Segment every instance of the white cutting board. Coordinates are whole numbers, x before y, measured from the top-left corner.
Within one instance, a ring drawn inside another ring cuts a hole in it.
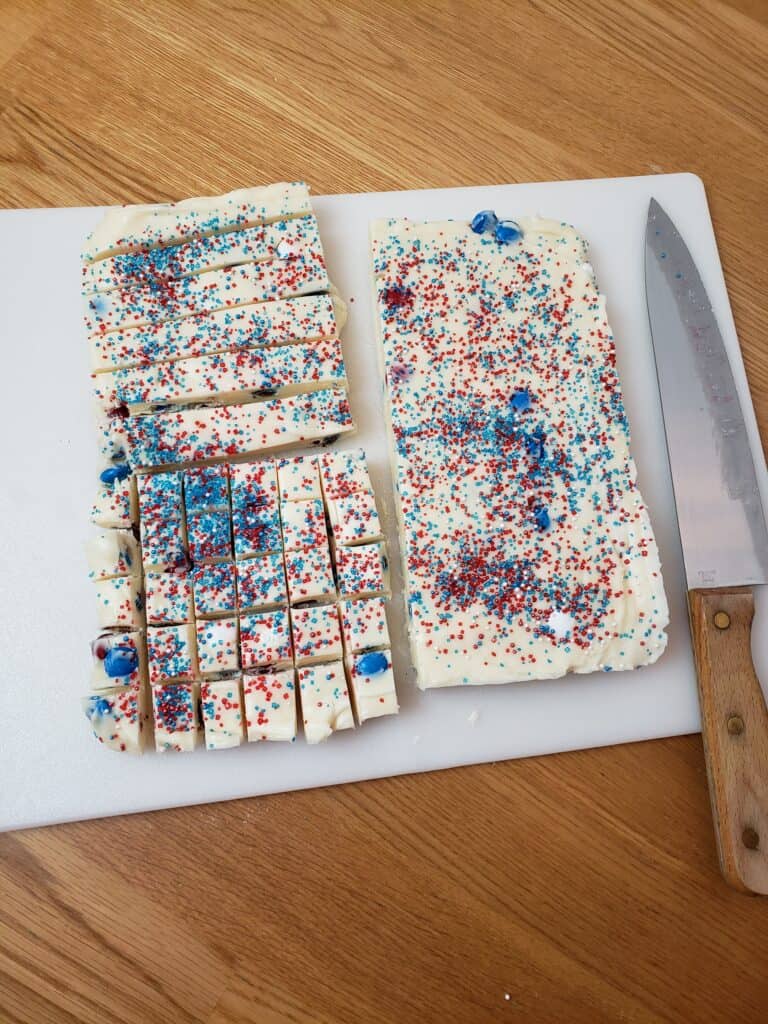
[[[79,252],[83,238],[101,216],[99,208],[0,211],[0,331],[4,364],[0,423],[3,455],[0,488],[0,639],[3,724],[0,733],[0,830],[203,802],[698,731],[699,716],[684,599],[683,573],[646,312],[643,278],[643,237],[648,200],[653,194],[674,219],[696,259],[726,340],[756,453],[760,447],[703,187],[693,174],[321,197],[314,200],[332,278],[349,304],[350,318],[343,336],[357,434],[342,446],[363,445],[368,453],[375,487],[390,524],[393,499],[386,458],[368,274],[367,236],[369,220],[390,215],[425,219],[468,218],[485,207],[511,218],[537,213],[572,223],[588,238],[599,284],[608,297],[642,491],[649,506],[661,550],[672,621],[668,651],[657,665],[637,672],[568,677],[559,681],[420,692],[412,685],[404,626],[404,609],[397,556],[390,618],[401,714],[333,737],[323,746],[256,744],[229,751],[133,758],[105,750],[92,739],[78,699],[88,690],[91,637],[98,631],[83,552],[98,464],[90,417],[87,348],[80,321]],[[768,603],[760,593],[755,636],[763,635],[756,656],[761,677],[768,681]],[[758,460],[762,484],[767,483],[762,453]]]

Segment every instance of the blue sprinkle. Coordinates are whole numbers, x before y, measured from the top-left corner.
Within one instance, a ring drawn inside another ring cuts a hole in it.
[[[477,213],[472,219],[470,223],[470,227],[475,233],[482,234],[483,232],[495,229],[498,223],[498,219],[494,211],[490,210],[485,210]]]
[[[99,479],[106,484],[111,484],[117,481],[126,479],[130,474],[130,467],[124,463],[108,467],[102,472]]]
[[[535,521],[539,530],[543,532],[549,529],[551,525],[551,520],[548,511],[544,508],[539,508],[535,514]]]
[[[495,226],[495,236],[497,241],[501,243],[511,243],[520,240],[523,236],[522,230],[518,224],[511,220],[504,220],[498,222]]]
[[[388,660],[386,655],[380,652],[372,652],[363,655],[359,660],[357,665],[358,669],[363,675],[372,676],[384,672],[388,667]]]
[[[514,393],[511,399],[511,404],[514,409],[521,412],[527,411],[531,405],[531,396],[527,389],[523,389]]]
[[[133,648],[123,645],[117,645],[108,651],[103,662],[106,674],[111,678],[128,676],[135,671],[138,666],[138,654]]]

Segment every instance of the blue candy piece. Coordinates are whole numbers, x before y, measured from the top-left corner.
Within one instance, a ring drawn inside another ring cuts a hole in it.
[[[518,224],[511,220],[502,220],[495,224],[495,228],[494,232],[497,241],[501,243],[511,243],[520,240],[523,236],[522,230]]]
[[[548,512],[545,508],[541,508],[536,511],[534,518],[538,528],[541,531],[545,531],[549,529],[551,525],[551,520]]]
[[[123,645],[117,645],[108,651],[103,662],[106,674],[111,678],[130,676],[138,666],[138,654],[133,648]]]
[[[111,713],[112,707],[110,701],[105,698],[97,698],[91,702],[91,716],[95,713],[101,715],[106,715]]]
[[[361,656],[357,664],[357,667],[360,673],[367,676],[372,676],[384,672],[388,667],[389,662],[387,656],[381,652],[371,652]]]
[[[131,470],[127,464],[123,463],[108,467],[100,475],[100,480],[106,484],[111,484],[117,481],[126,479],[130,474]]]
[[[526,389],[522,389],[513,393],[510,403],[515,410],[522,412],[527,411],[531,405],[531,397],[529,391]]]
[[[471,229],[476,233],[481,234],[486,231],[493,230],[498,223],[498,219],[494,211],[490,210],[485,210],[477,213],[471,220],[470,225]]]

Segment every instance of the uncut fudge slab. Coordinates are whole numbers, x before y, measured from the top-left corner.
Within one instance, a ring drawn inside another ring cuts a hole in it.
[[[665,649],[668,612],[653,529],[636,483],[613,338],[582,238],[568,225],[540,219],[498,222],[489,210],[471,222],[415,223],[404,220],[376,221],[371,228],[377,320],[407,596],[411,649],[421,688],[470,683],[500,683],[581,672],[635,668],[655,661]]]

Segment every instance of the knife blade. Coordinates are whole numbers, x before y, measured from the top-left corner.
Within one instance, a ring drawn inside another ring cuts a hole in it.
[[[721,869],[728,883],[745,891],[768,893],[768,712],[751,659],[751,629],[754,610],[752,586],[768,582],[768,534],[748,435],[725,344],[696,264],[676,226],[655,199],[650,199],[645,240],[646,295],[687,584],[689,612],[702,715],[702,730]]]

